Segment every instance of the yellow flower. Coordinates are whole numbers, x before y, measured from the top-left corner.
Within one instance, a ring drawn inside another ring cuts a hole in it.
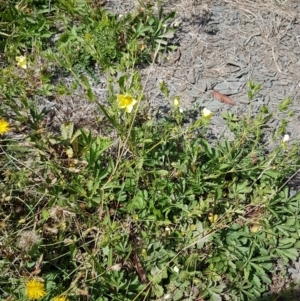
[[[218,215],[216,214],[212,215],[214,214],[210,213],[209,212],[208,219],[211,223],[215,223],[217,221],[218,217]]]
[[[29,280],[26,284],[26,293],[27,297],[31,300],[34,300],[43,298],[46,294],[45,290],[44,283],[35,279],[31,279],[33,280]]]
[[[27,69],[27,64],[26,57],[24,56],[17,56],[16,59],[17,63],[18,61],[17,65],[24,69]]]
[[[134,105],[137,103],[137,100],[136,100],[130,95],[126,93],[125,95],[123,94],[121,94],[117,95],[118,103],[118,107],[122,109],[125,108],[125,109],[127,113],[131,113],[132,110]]]
[[[260,230],[260,226],[256,224],[257,225],[253,225],[250,229],[250,232],[255,233],[259,231]]]
[[[64,296],[57,296],[55,297],[54,297],[53,301],[70,301]]]
[[[202,110],[202,117],[207,118],[205,119],[210,119],[213,115],[213,114],[209,109],[205,108]]]
[[[0,119],[0,135],[6,133],[8,130],[9,132],[9,123],[3,119]]]

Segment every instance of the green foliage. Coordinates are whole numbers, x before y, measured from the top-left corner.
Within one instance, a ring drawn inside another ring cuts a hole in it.
[[[156,15],[152,7],[144,6],[139,12],[117,17],[86,1],[60,1],[53,2],[50,8],[42,1],[30,1],[1,6],[7,14],[0,13],[1,21],[7,24],[2,31],[2,52],[7,55],[6,67],[1,69],[0,84],[1,99],[0,114],[11,123],[10,133],[1,133],[0,258],[0,295],[3,300],[26,300],[25,281],[34,278],[43,280],[47,294],[42,300],[50,300],[62,294],[68,296],[68,300],[201,300],[252,300],[268,290],[277,259],[281,259],[284,265],[298,257],[299,246],[300,192],[293,193],[287,185],[290,178],[299,168],[299,144],[283,139],[290,116],[289,106],[292,100],[288,97],[282,101],[275,113],[263,105],[257,114],[252,113],[252,101],[261,86],[250,81],[248,95],[251,103],[247,116],[238,116],[230,112],[222,115],[234,139],[216,141],[208,138],[211,116],[201,115],[187,125],[183,123],[185,116],[180,107],[180,97],[173,98],[169,115],[157,120],[150,114],[143,93],[140,74],[133,68],[138,63],[153,60],[162,48],[168,49],[168,40],[174,32],[165,25],[174,17],[174,13],[165,16],[161,8]],[[94,62],[107,71],[108,95],[106,102],[97,103],[101,114],[98,134],[71,122],[63,122],[56,128],[51,126],[51,105],[39,106],[41,97],[45,102],[84,90],[87,99],[97,102],[87,72],[95,73]],[[73,77],[71,86],[51,80],[61,68]],[[16,65],[14,56],[27,51],[28,69],[22,69]],[[274,119],[280,119],[279,126],[266,133],[267,125]],[[169,98],[169,88],[163,81],[159,88]],[[120,95],[130,103],[120,103]],[[57,32],[59,39],[48,40]],[[133,109],[128,112],[125,107],[131,104]],[[273,149],[268,148],[269,142],[273,143]]]

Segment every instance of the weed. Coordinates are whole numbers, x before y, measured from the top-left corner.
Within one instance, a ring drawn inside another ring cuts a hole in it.
[[[204,107],[195,121],[185,125],[180,98],[169,99],[169,89],[164,81],[159,86],[171,105],[170,113],[163,119],[156,120],[149,114],[139,73],[134,67],[146,58],[144,50],[153,61],[157,52],[169,46],[166,40],[172,36],[166,25],[175,14],[164,16],[162,10],[155,16],[150,7],[122,17],[115,16],[84,1],[65,1],[61,0],[49,7],[43,2],[20,2],[18,7],[5,7],[6,12],[17,10],[16,19],[1,14],[2,21],[7,18],[6,26],[2,31],[2,51],[6,56],[5,67],[1,71],[0,87],[1,95],[1,141],[0,256],[0,295],[2,300],[16,300],[37,299],[63,301],[70,300],[248,300],[259,297],[268,289],[277,258],[285,263],[298,257],[299,243],[300,194],[292,193],[286,184],[299,167],[299,144],[290,142],[285,130],[291,115],[289,111],[290,98],[284,99],[275,113],[264,107],[256,115],[249,109],[247,116],[238,116],[228,111],[223,117],[235,139],[231,140],[211,141],[207,132],[214,114]],[[51,102],[78,92],[85,93],[86,98],[96,103],[101,113],[100,129],[97,134],[65,119],[55,131],[51,124],[51,111],[46,105],[41,109],[41,101]],[[94,73],[94,63],[99,64],[109,80],[107,100],[103,102],[97,101],[86,71],[90,68]],[[62,70],[75,81],[70,85],[52,80],[57,70]],[[280,115],[281,122],[271,135],[266,133],[266,125]],[[250,81],[248,95],[250,102],[261,87]],[[274,145],[273,149],[266,148],[270,140]],[[52,40],[54,33],[58,35],[56,40]]]

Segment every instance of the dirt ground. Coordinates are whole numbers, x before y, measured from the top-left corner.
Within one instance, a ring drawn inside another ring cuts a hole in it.
[[[198,106],[207,108],[214,112],[212,120],[212,134],[220,138],[223,133],[225,122],[220,116],[221,113],[229,110],[238,115],[244,114],[248,111],[249,103],[247,96],[247,83],[250,79],[262,85],[262,89],[253,101],[253,113],[257,112],[262,104],[266,104],[270,109],[275,111],[279,103],[288,96],[292,97],[293,103],[291,108],[294,112],[287,133],[292,141],[300,141],[300,0],[163,0],[159,1],[151,0],[152,2],[163,6],[166,12],[175,10],[177,14],[174,21],[179,24],[178,31],[171,42],[179,46],[177,51],[168,53],[156,60],[154,64],[141,70],[147,100],[155,110],[168,111],[170,104],[166,101],[159,88],[159,83],[164,81],[170,89],[170,97],[181,96],[181,106],[184,111],[193,109]],[[289,269],[282,268],[279,263],[270,288],[273,300],[300,300],[300,293],[290,293],[284,297],[278,297],[277,293],[288,287],[292,281],[300,282],[300,260],[291,264]],[[123,14],[134,9],[139,6],[138,0],[107,0],[104,7],[114,13]],[[235,106],[222,103],[213,97],[213,89],[229,96],[236,102]],[[94,86],[94,92],[104,99],[105,85]],[[277,120],[270,127],[276,126]],[[89,103],[88,111],[92,110]]]

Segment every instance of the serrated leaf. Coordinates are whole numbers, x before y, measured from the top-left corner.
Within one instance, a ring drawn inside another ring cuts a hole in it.
[[[209,290],[210,296],[210,300],[213,301],[222,301],[222,299],[220,295],[214,292],[210,291]]]
[[[162,297],[164,293],[163,287],[157,284],[156,283],[153,287],[154,293],[156,296],[157,297]]]
[[[256,257],[250,260],[253,262],[264,262],[269,261],[273,258],[270,256],[260,256]]]
[[[255,275],[253,275],[252,281],[254,285],[258,288],[261,288],[261,282],[259,278],[260,277],[258,277]]]
[[[177,289],[174,294],[173,296],[173,300],[175,301],[180,300],[182,299],[183,293],[181,290]]]
[[[244,269],[244,278],[246,282],[249,278],[249,276],[251,268],[248,264]]]
[[[290,236],[288,232],[281,226],[277,225],[276,228],[278,230],[286,236],[289,237]]]
[[[267,284],[271,284],[272,282],[272,281],[269,277],[265,276],[260,276],[261,279]]]
[[[279,248],[289,248],[295,244],[296,240],[295,238],[291,237],[287,238],[281,239],[279,241]]]
[[[276,251],[282,259],[286,262],[290,261],[289,260],[289,259],[294,260],[296,260],[298,256],[299,255],[297,250],[295,249],[276,249]]]
[[[158,285],[158,283],[160,283],[162,279],[162,275],[161,270],[157,267],[153,267],[151,271],[151,280],[153,284]]]

